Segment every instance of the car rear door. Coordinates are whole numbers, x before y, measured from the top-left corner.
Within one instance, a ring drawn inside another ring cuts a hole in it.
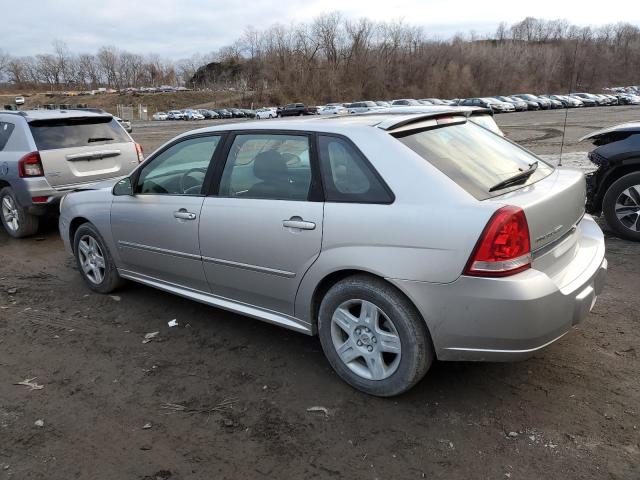
[[[135,175],[133,195],[114,196],[111,213],[111,223],[112,231],[123,265],[124,274],[149,280],[205,292],[209,291],[202,265],[198,234],[201,211],[204,198],[203,187],[217,148],[221,143],[221,136],[217,133],[184,138],[166,148],[147,162]]]
[[[214,195],[205,198],[202,210],[200,228],[200,245],[205,273],[212,291],[215,295],[261,308],[293,316],[296,291],[304,274],[320,254],[323,222],[323,203],[321,199],[319,176],[314,165],[311,137],[303,132],[276,133],[265,131],[235,134],[228,140],[225,166],[221,169]]]
[[[46,179],[53,188],[65,188],[80,184],[85,184],[129,174],[137,166],[139,161],[135,143],[118,122],[111,115],[94,115],[90,116],[64,117],[30,121],[29,126],[40,155]]]

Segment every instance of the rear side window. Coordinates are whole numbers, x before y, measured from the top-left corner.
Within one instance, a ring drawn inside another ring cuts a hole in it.
[[[29,125],[38,150],[48,150],[120,143],[132,142],[122,127],[116,120],[110,117],[90,117],[88,118],[72,118],[30,122]]]
[[[348,142],[342,138],[322,135],[319,138],[319,158],[327,202],[374,203],[393,203],[393,196],[361,154]]]
[[[6,145],[14,129],[14,125],[10,123],[6,122],[0,122],[0,151],[2,151]]]
[[[525,150],[472,122],[461,124],[444,126],[427,130],[396,133],[395,137],[479,200],[497,196],[536,182],[549,175],[554,169]],[[538,162],[538,167],[526,182],[511,187],[490,192],[491,187],[521,172],[529,169],[534,162]]]

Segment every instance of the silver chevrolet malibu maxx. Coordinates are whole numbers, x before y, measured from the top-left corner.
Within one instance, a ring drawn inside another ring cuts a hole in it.
[[[467,119],[469,112],[452,108],[426,113],[377,113],[352,116],[221,125],[184,133],[157,150],[129,176],[69,194],[61,204],[60,233],[90,289],[109,293],[127,279],[308,334],[318,334],[326,356],[340,377],[356,388],[373,395],[390,396],[406,391],[423,377],[435,360],[506,361],[524,359],[563,336],[588,315],[603,287],[607,266],[603,233],[585,210],[585,179],[579,171],[553,167],[517,145]]]

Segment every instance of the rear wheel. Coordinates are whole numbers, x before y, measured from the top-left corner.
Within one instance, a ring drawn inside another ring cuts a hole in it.
[[[332,366],[341,378],[355,388],[369,394],[386,397],[400,394],[408,390],[424,376],[433,362],[434,354],[429,334],[423,320],[413,305],[397,289],[380,279],[363,275],[356,275],[339,282],[330,289],[321,302],[318,319],[319,336],[324,352]]]
[[[112,257],[103,239],[95,227],[89,223],[85,223],[79,227],[74,236],[74,249],[77,265],[83,278],[89,287],[93,290],[100,293],[109,293],[122,285],[123,281],[119,275]]]
[[[3,225],[8,234],[15,238],[20,238],[32,235],[37,232],[39,221],[38,217],[30,214],[23,208],[18,203],[13,191],[10,187],[6,187],[0,190],[0,217]]]
[[[640,172],[635,172],[626,175],[617,180],[610,186],[605,194],[603,201],[603,213],[608,225],[620,236],[626,239],[634,241],[640,241]]]

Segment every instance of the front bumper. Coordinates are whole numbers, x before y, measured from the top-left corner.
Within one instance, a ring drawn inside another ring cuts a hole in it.
[[[510,277],[500,278],[485,278],[462,276],[452,283],[442,284],[404,280],[390,280],[414,302],[428,324],[438,360],[489,361],[512,361],[525,359],[563,336],[588,315],[604,286],[607,269],[603,234],[591,217],[586,216],[579,225],[581,235],[574,258],[566,267],[550,276],[534,268]]]

